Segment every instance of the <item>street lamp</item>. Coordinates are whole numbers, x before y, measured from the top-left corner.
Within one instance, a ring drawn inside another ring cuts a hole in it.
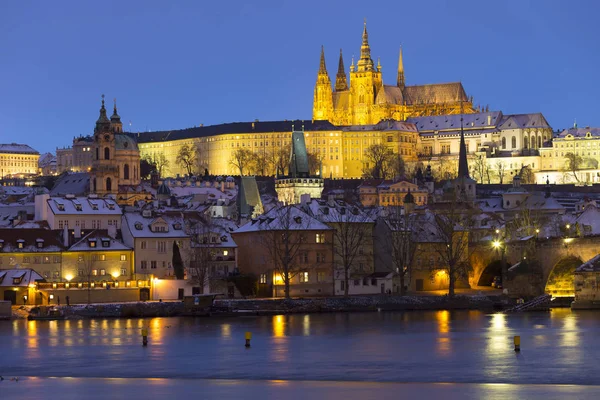
[[[495,249],[499,249],[501,246],[501,242],[497,240],[494,240],[492,243],[492,244]]]

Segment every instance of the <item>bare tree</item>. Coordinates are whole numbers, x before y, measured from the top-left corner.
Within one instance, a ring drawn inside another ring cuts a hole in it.
[[[177,164],[186,170],[189,176],[193,175],[197,162],[197,149],[192,145],[186,145],[188,144],[182,146],[179,150],[177,154],[176,160]]]
[[[190,230],[191,237],[190,248],[188,254],[188,269],[191,283],[198,285],[200,289],[200,293],[204,293],[204,289],[209,281],[210,275],[210,269],[214,262],[216,254],[215,244],[211,239],[211,233],[209,227],[208,222],[204,221],[196,221]]]
[[[328,218],[325,222],[335,230],[333,232],[335,269],[343,272],[344,280],[344,295],[348,296],[350,272],[357,269],[361,262],[365,263],[372,254],[368,250],[365,255],[363,244],[372,243],[372,237],[373,221],[368,214],[361,210],[356,206],[352,206],[345,204],[330,208]]]
[[[520,172],[521,182],[524,184],[534,184],[536,180],[535,179],[535,175],[531,167],[527,165],[527,166],[522,167]]]
[[[241,176],[243,176],[246,169],[249,168],[253,160],[254,155],[251,151],[247,149],[242,148],[234,151],[230,160],[230,164],[238,170]]]
[[[268,154],[269,164],[272,169],[272,173],[273,175],[277,174],[284,175],[289,164],[290,158],[290,145],[285,145],[284,143],[283,147],[278,148],[271,150]]]
[[[284,286],[285,297],[290,299],[290,282],[300,271],[300,267],[305,267],[300,256],[305,256],[304,244],[307,238],[305,236],[307,230],[311,229],[311,218],[301,210],[294,206],[280,206],[273,209],[263,216],[269,221],[261,226],[260,243],[268,259],[267,261],[272,267],[275,272],[280,276]]]
[[[470,270],[469,257],[470,245],[469,247],[470,234],[474,224],[474,216],[472,211],[464,206],[466,204],[456,201],[448,202],[444,207],[434,212],[429,212],[427,216],[433,235],[433,244],[434,250],[442,264],[432,268],[445,271],[449,279],[448,295],[452,297],[455,293],[455,284],[460,279],[467,279]]]
[[[484,183],[484,176],[485,178],[487,164],[486,159],[483,155],[477,155],[474,160],[473,165],[473,170],[475,171],[475,175],[478,179],[476,180],[481,183]]]
[[[254,175],[266,176],[269,168],[269,157],[265,151],[260,150],[257,152],[252,153],[252,160],[250,164],[251,169],[254,173]]]
[[[565,168],[564,166],[565,171],[571,174],[575,178],[576,182],[580,182],[577,172],[582,169],[583,162],[583,158],[580,156],[570,152],[565,155]]]
[[[315,174],[319,173],[323,159],[324,159],[322,153],[318,152],[308,152],[307,155],[308,159],[309,173],[311,174]]]
[[[406,167],[405,162],[403,158],[400,154],[391,154],[389,161],[389,173],[391,178],[395,179],[399,179],[405,177],[406,171]]]
[[[506,166],[504,162],[499,160],[495,162],[495,167],[496,173],[499,179],[499,183],[503,185],[503,181],[506,174]]]
[[[149,157],[147,157],[149,163],[154,165],[160,177],[163,177],[163,173],[165,170],[170,165],[169,161],[164,154],[165,153],[159,152],[155,152]]]
[[[440,157],[439,160],[438,166],[437,181],[442,181],[456,178],[458,170],[457,160],[446,157]]]
[[[390,206],[385,209],[385,216],[384,222],[390,231],[389,234],[384,236],[382,245],[385,255],[389,260],[393,271],[398,274],[400,281],[400,292],[403,296],[406,292],[405,285],[407,277],[410,277],[413,261],[417,247],[417,216],[407,211],[404,207],[396,206]]]
[[[364,159],[366,163],[363,169],[363,178],[380,179],[384,179],[388,176],[390,163],[392,155],[391,151],[383,144],[373,144],[364,150]]]
[[[88,254],[82,255],[79,256],[79,269],[78,274],[79,282],[87,284],[87,303],[90,304],[91,302],[91,298],[92,282],[94,282],[94,277],[96,277],[98,273],[97,269],[94,268],[95,260],[93,259],[97,256],[95,252],[88,252]]]

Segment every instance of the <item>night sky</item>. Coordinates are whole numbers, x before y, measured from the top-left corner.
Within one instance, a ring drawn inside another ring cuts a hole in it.
[[[326,1],[79,1],[19,1],[0,1],[0,142],[27,143],[42,153],[70,144],[74,136],[91,133],[98,114],[101,94],[106,94],[111,109],[114,96],[126,129],[136,131],[176,129],[197,125],[250,120],[310,119],[321,44],[325,49],[330,77],[334,82],[340,47],[344,52],[347,71],[352,55],[359,54],[363,21],[366,17],[374,62],[380,56],[385,84],[395,84],[399,46],[403,45],[406,85],[460,81],[476,103],[507,113],[543,112],[554,129],[570,127],[576,117],[579,126],[600,126],[600,115],[598,111],[600,48],[597,25],[600,3],[595,1]]]

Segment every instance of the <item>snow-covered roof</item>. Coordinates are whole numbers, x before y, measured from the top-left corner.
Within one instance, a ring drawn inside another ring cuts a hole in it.
[[[0,287],[27,287],[30,283],[34,283],[39,280],[45,280],[42,276],[32,269],[10,269],[6,270],[0,270]]]
[[[106,251],[131,250],[131,248],[127,246],[120,241],[116,239],[109,237],[106,230],[94,230],[72,245],[69,249],[69,251]],[[96,243],[92,248],[92,242]]]
[[[335,200],[331,202],[319,199],[311,199],[310,202],[302,204],[303,209],[307,210],[312,216],[325,223],[374,223],[374,219],[358,207],[345,202],[342,200]]]
[[[26,154],[38,154],[40,153],[28,145],[24,144],[10,143],[12,144],[0,144],[0,153]]]
[[[297,207],[293,206],[282,206],[273,208],[268,212],[250,221],[235,231],[234,233],[241,233],[274,230],[328,230],[332,229],[326,225]]]
[[[588,235],[600,235],[600,210],[593,205],[589,204],[585,208],[583,212],[576,218],[575,222],[582,226],[582,233],[587,236]]]
[[[14,252],[21,253],[50,252],[62,252],[64,248],[60,232],[43,229],[0,229],[0,241],[2,245],[0,249],[0,253],[10,253]],[[18,248],[20,243],[23,248]]]
[[[600,253],[583,264],[576,268],[575,272],[600,272]]]
[[[127,227],[134,238],[181,238],[188,237],[188,235],[185,231],[183,218],[169,215],[164,215],[145,217],[138,212],[128,212],[123,215],[123,225]],[[162,231],[155,228],[159,226],[164,226],[167,230]],[[156,230],[151,230],[153,226]]]
[[[52,213],[56,215],[84,215],[88,214],[95,215],[118,215],[122,214],[122,211],[118,204],[112,199],[99,198],[79,197],[70,198],[62,197],[51,197],[46,201]]]

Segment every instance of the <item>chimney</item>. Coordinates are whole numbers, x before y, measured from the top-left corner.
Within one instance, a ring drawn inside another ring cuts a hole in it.
[[[310,203],[311,199],[310,194],[301,194],[300,198],[300,202],[301,204],[305,204]]]
[[[68,248],[69,246],[69,235],[68,226],[65,225],[63,231],[63,240],[64,246]]]
[[[107,231],[108,231],[108,235],[110,238],[115,239],[116,237],[117,230],[115,225],[109,225]]]
[[[76,239],[80,239],[81,237],[81,230],[80,226],[76,226],[74,229],[74,238]]]

